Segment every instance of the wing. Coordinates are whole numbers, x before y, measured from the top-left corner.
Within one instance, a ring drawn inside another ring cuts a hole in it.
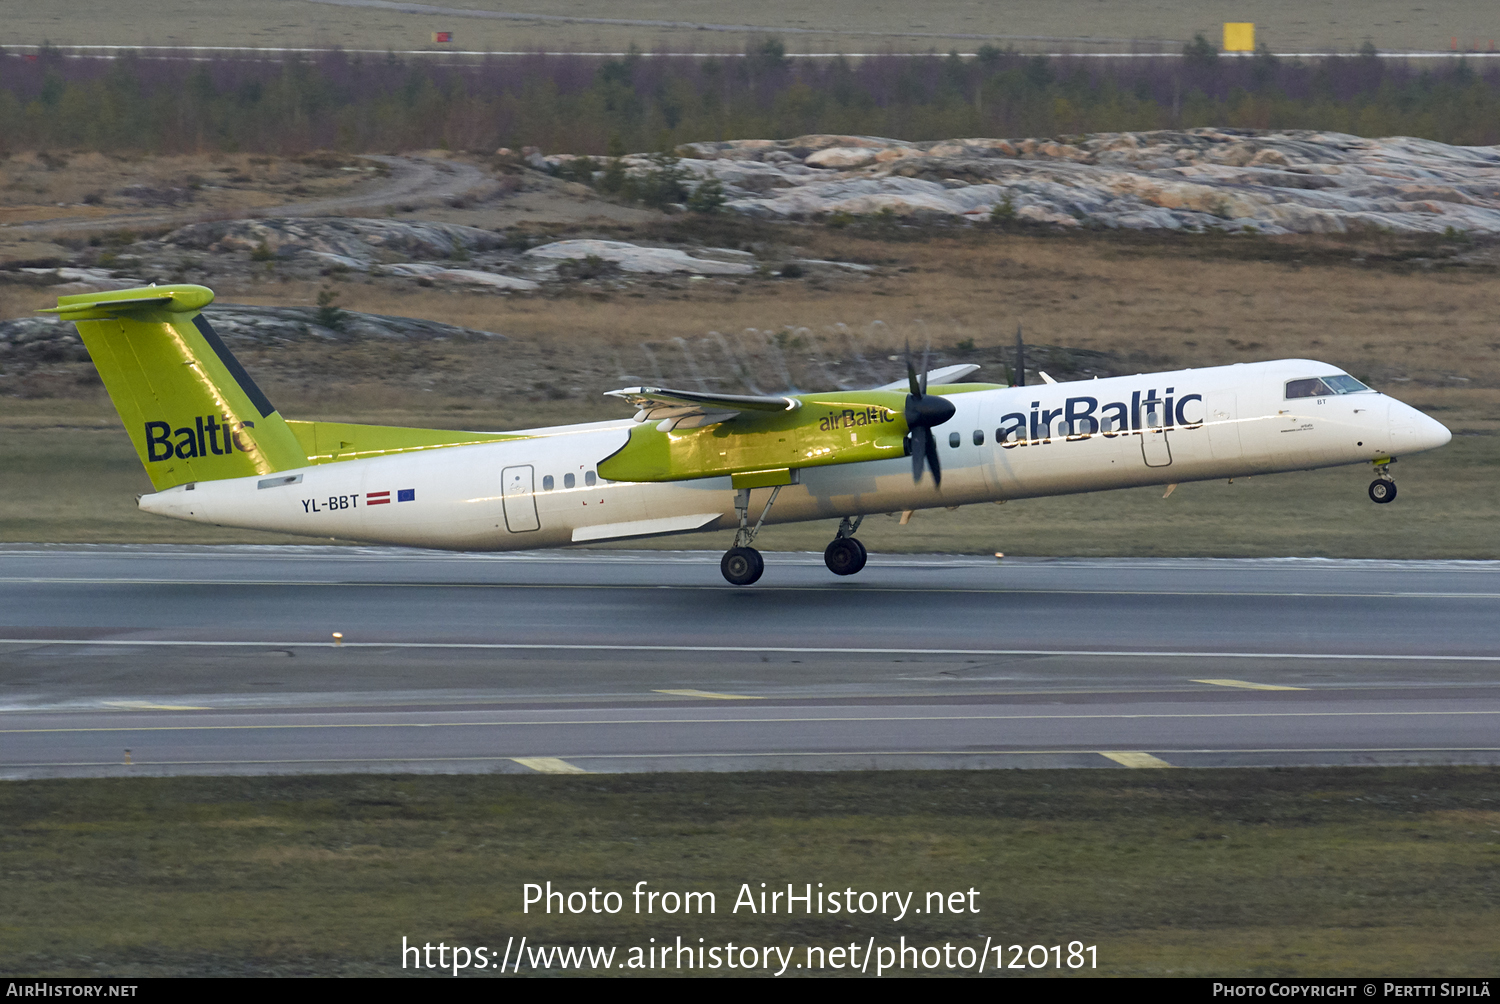
[[[928,371],[926,375],[926,384],[935,386],[956,383],[982,368],[977,364],[958,364]],[[909,380],[903,376],[903,379],[871,389],[882,391],[904,391],[909,388]]]
[[[608,392],[604,395],[625,399],[638,409],[635,419],[642,422],[657,421],[662,432],[677,428],[696,428],[729,420],[744,410],[770,412],[794,411],[802,406],[796,398],[769,395],[759,396],[719,394],[659,388],[633,387]]]

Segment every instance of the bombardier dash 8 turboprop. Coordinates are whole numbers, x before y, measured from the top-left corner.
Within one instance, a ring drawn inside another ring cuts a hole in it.
[[[501,433],[431,430],[282,419],[202,315],[214,294],[204,286],[168,285],[61,297],[53,312],[75,323],[156,490],[138,500],[146,512],[212,524],[410,546],[464,550],[521,550],[714,529],[739,530],[720,567],[731,584],[753,584],[765,568],[752,542],[763,523],[840,520],[824,561],[838,575],[858,573],[867,555],[855,534],[867,514],[1366,463],[1375,465],[1369,498],[1387,504],[1397,493],[1388,466],[1397,456],[1440,447],[1452,438],[1445,426],[1323,362],[1293,359],[1030,386],[946,382],[978,368],[962,365],[919,375],[908,359],[908,380],[872,390],[745,396],[635,387],[609,393],[637,407],[631,419]]]

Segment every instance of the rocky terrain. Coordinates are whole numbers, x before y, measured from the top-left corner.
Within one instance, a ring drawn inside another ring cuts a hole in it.
[[[79,248],[70,263],[31,263],[0,270],[0,279],[55,287],[56,293],[126,287],[153,282],[239,282],[256,273],[300,280],[357,275],[502,293],[535,291],[544,286],[587,279],[617,280],[616,286],[647,277],[738,277],[760,274],[770,276],[794,262],[796,274],[821,271],[848,275],[872,272],[867,265],[807,258],[761,261],[754,252],[736,248],[670,248],[599,239],[548,240],[522,231],[493,231],[451,223],[370,218],[321,217],[257,219],[194,223],[153,239]]]
[[[679,166],[698,184],[712,176],[723,184],[728,210],[767,219],[876,214],[1014,220],[1065,227],[1242,231],[1268,234],[1345,232],[1357,228],[1404,233],[1500,233],[1500,147],[1459,147],[1411,138],[1366,139],[1339,133],[1198,129],[1137,133],[1107,133],[1047,139],[962,139],[918,144],[866,136],[809,135],[786,140],[741,140],[681,146]],[[651,155],[624,157],[627,173],[640,178],[662,168]],[[535,154],[533,165],[567,171],[573,156]]]

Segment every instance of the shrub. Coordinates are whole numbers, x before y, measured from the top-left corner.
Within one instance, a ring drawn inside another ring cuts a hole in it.
[[[687,206],[690,211],[707,214],[718,213],[727,201],[721,181],[710,171],[705,179],[699,183],[688,199]]]
[[[346,321],[346,313],[337,306],[338,293],[330,288],[325,287],[317,296],[318,309],[315,314],[315,322],[319,325],[337,331],[342,331]]]

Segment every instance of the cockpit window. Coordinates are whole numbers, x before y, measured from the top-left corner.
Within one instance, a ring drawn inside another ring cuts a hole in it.
[[[1371,389],[1350,375],[1338,375],[1289,381],[1286,385],[1286,399],[1292,399],[1334,396],[1367,391]]]

